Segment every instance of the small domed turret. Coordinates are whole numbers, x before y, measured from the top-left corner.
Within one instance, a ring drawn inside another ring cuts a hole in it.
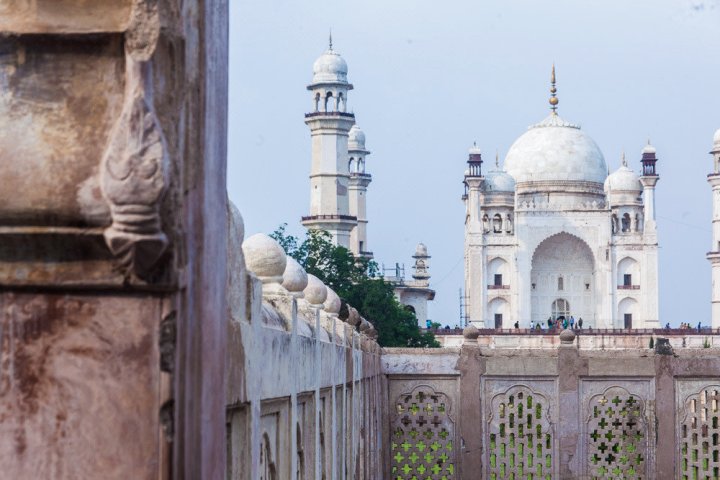
[[[365,142],[366,138],[364,133],[356,124],[352,126],[349,132],[348,139],[348,151],[359,150],[365,150]]]
[[[628,167],[623,153],[621,166],[614,172],[608,176],[604,183],[604,189],[612,206],[627,205],[640,205],[640,196],[644,190],[641,182],[639,176]]]
[[[313,63],[313,84],[330,83],[342,83],[347,84],[347,77],[348,67],[345,61],[337,52],[333,50],[332,41],[332,35],[329,38],[329,48]]]

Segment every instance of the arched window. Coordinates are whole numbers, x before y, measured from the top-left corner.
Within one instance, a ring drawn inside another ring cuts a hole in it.
[[[356,163],[354,157],[350,157],[348,164],[348,169],[349,173],[353,173],[356,172]]]
[[[345,110],[345,100],[342,92],[338,94],[337,105],[337,111],[344,112]]]
[[[561,317],[570,317],[570,311],[569,302],[564,299],[557,299],[552,303],[551,310],[553,319],[558,319]]]
[[[513,231],[513,227],[512,218],[510,214],[508,213],[506,217],[506,232],[508,233],[512,233]]]
[[[630,215],[626,212],[622,217],[622,232],[629,232],[630,230]]]
[[[616,214],[612,214],[611,219],[611,226],[612,232],[613,234],[618,233],[618,218]]]
[[[358,172],[361,173],[365,173],[365,163],[363,158],[359,157],[358,160]]]
[[[635,231],[639,232],[642,231],[642,227],[640,215],[641,214],[637,213],[635,215]]]
[[[489,219],[487,214],[484,214],[482,218],[483,226],[483,232],[485,233],[489,232],[490,227],[489,226]]]
[[[332,92],[327,92],[325,99],[324,108],[325,112],[329,112],[332,111],[333,103],[333,96]]]
[[[314,111],[317,112],[319,111],[319,108],[321,96],[319,92],[315,95],[314,100]]]
[[[558,285],[557,286],[558,291],[563,291],[564,289],[564,280],[562,276],[559,276],[557,282]]]
[[[501,233],[502,231],[502,218],[500,214],[495,214],[493,218],[493,229],[494,233]]]
[[[630,257],[626,257],[618,262],[617,273],[617,286],[624,289],[635,289],[639,288],[639,282],[640,278],[639,271],[639,263],[634,259]]]

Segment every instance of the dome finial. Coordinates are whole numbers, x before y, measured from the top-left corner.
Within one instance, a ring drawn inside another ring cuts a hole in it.
[[[500,169],[499,168],[499,154],[497,150],[496,149],[495,164],[496,168]]]
[[[332,51],[333,49],[332,35],[332,31],[330,28],[329,35],[329,50]]]
[[[550,89],[551,97],[549,100],[553,113],[556,113],[559,101],[556,94],[557,91],[556,86],[556,81],[555,66],[553,61],[551,76],[551,87]]]
[[[623,150],[621,158],[622,165],[623,167],[627,167],[627,163],[625,154],[624,150]]]

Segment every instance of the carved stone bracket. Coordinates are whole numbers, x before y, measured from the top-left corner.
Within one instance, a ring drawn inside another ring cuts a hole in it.
[[[135,275],[142,278],[149,273],[168,246],[168,238],[162,230],[159,209],[160,201],[166,189],[168,164],[167,146],[152,103],[151,66],[149,62],[134,60],[131,55],[126,55],[126,89],[123,109],[114,127],[101,163],[101,183],[103,194],[110,205],[112,225],[104,231],[105,240],[113,255],[118,258],[121,268],[126,276]]]

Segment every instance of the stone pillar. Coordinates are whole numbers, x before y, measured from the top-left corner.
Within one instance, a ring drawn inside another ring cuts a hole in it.
[[[0,470],[9,478],[208,478],[225,477],[225,355],[227,327],[226,284],[227,213],[225,183],[227,94],[227,6],[224,1],[60,0],[52,2],[2,2],[0,9],[0,41],[4,53],[0,76],[4,94],[0,97],[0,256],[0,337],[0,384],[8,386],[0,395],[0,435],[7,440],[0,449]]]
[[[558,353],[558,389],[559,393],[558,404],[558,419],[557,419],[559,443],[558,455],[560,478],[565,479],[580,478],[584,467],[584,459],[579,458],[580,443],[586,441],[578,435],[582,428],[579,422],[580,409],[579,378],[588,374],[587,360],[580,357],[577,346],[576,335],[570,330],[565,330],[560,333],[561,342]]]
[[[481,377],[485,372],[485,359],[481,356],[479,346],[477,341],[479,333],[476,327],[470,325],[464,329],[464,340],[457,367],[460,373],[460,390],[458,398],[462,399],[459,405],[460,409],[457,423],[461,440],[461,444],[458,450],[458,464],[459,478],[470,479],[479,478],[479,472],[483,472],[483,442],[484,434],[482,413],[485,399],[481,395]]]

